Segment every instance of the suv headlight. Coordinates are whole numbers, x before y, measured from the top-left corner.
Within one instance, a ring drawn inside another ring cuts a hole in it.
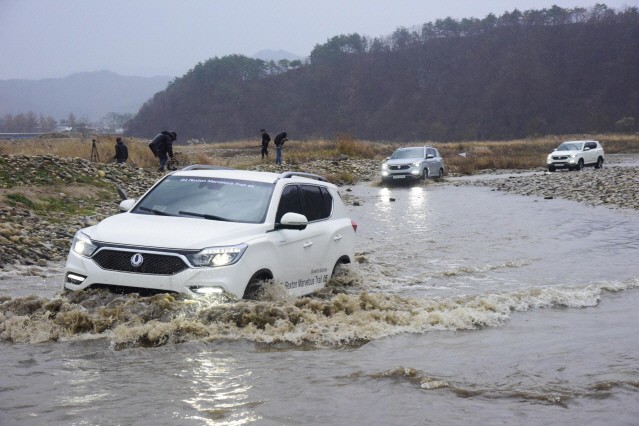
[[[384,163],[383,163],[381,167],[382,170],[387,170],[388,168],[388,164]]]
[[[415,167],[419,167],[421,163],[422,162],[414,162],[410,164],[412,165],[410,166]]]
[[[86,257],[90,257],[94,253],[97,248],[97,245],[93,244],[92,240],[85,234],[81,231],[78,231],[75,235],[72,244],[72,250],[76,253],[82,256]]]
[[[237,262],[241,258],[248,245],[243,243],[235,246],[213,247],[206,248],[197,253],[186,256],[191,264],[197,267],[215,267],[231,265]]]

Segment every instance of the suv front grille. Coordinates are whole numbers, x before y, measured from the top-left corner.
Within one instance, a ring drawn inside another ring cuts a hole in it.
[[[143,262],[138,266],[132,266],[132,258],[137,252],[104,249],[93,255],[93,259],[102,269],[124,272],[163,275],[174,275],[188,268],[188,265],[179,257],[175,255],[168,255],[139,252],[143,257]]]
[[[410,165],[392,165],[388,167],[390,168],[388,169],[393,170],[405,170],[410,168]]]

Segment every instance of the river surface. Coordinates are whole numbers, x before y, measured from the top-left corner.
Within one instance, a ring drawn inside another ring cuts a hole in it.
[[[361,205],[348,207],[359,226],[357,233],[358,262],[320,294],[310,298],[292,299],[274,286],[268,300],[228,304],[166,296],[142,297],[115,295],[100,291],[60,296],[61,265],[25,268],[3,273],[0,290],[0,425],[409,425],[504,424],[637,425],[639,415],[639,216],[636,212],[588,206],[565,200],[518,196],[485,188],[431,183],[410,187],[356,186],[344,194]]]

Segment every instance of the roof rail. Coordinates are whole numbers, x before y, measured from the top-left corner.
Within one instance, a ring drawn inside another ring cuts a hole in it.
[[[326,178],[322,176],[315,174],[302,172],[288,171],[286,172],[282,172],[279,176],[279,178],[289,178],[295,176],[303,177],[317,180],[327,182]]]
[[[207,165],[199,164],[195,164],[193,165],[187,166],[179,170],[181,171],[194,170],[231,170],[231,168],[220,166]]]

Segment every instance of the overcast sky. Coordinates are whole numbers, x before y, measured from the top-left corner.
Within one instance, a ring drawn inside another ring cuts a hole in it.
[[[23,0],[0,0],[0,80],[53,78],[64,77],[73,73],[106,69],[126,76],[181,76],[198,63],[213,57],[234,54],[253,55],[262,49],[283,50],[306,57],[315,46],[336,35],[354,33],[373,37],[391,34],[398,26],[410,27],[450,16],[457,19],[468,17],[482,18],[491,12],[498,16],[506,11],[548,8],[555,4],[565,8],[591,7],[599,1],[616,10],[639,5],[638,0],[341,0]]]

